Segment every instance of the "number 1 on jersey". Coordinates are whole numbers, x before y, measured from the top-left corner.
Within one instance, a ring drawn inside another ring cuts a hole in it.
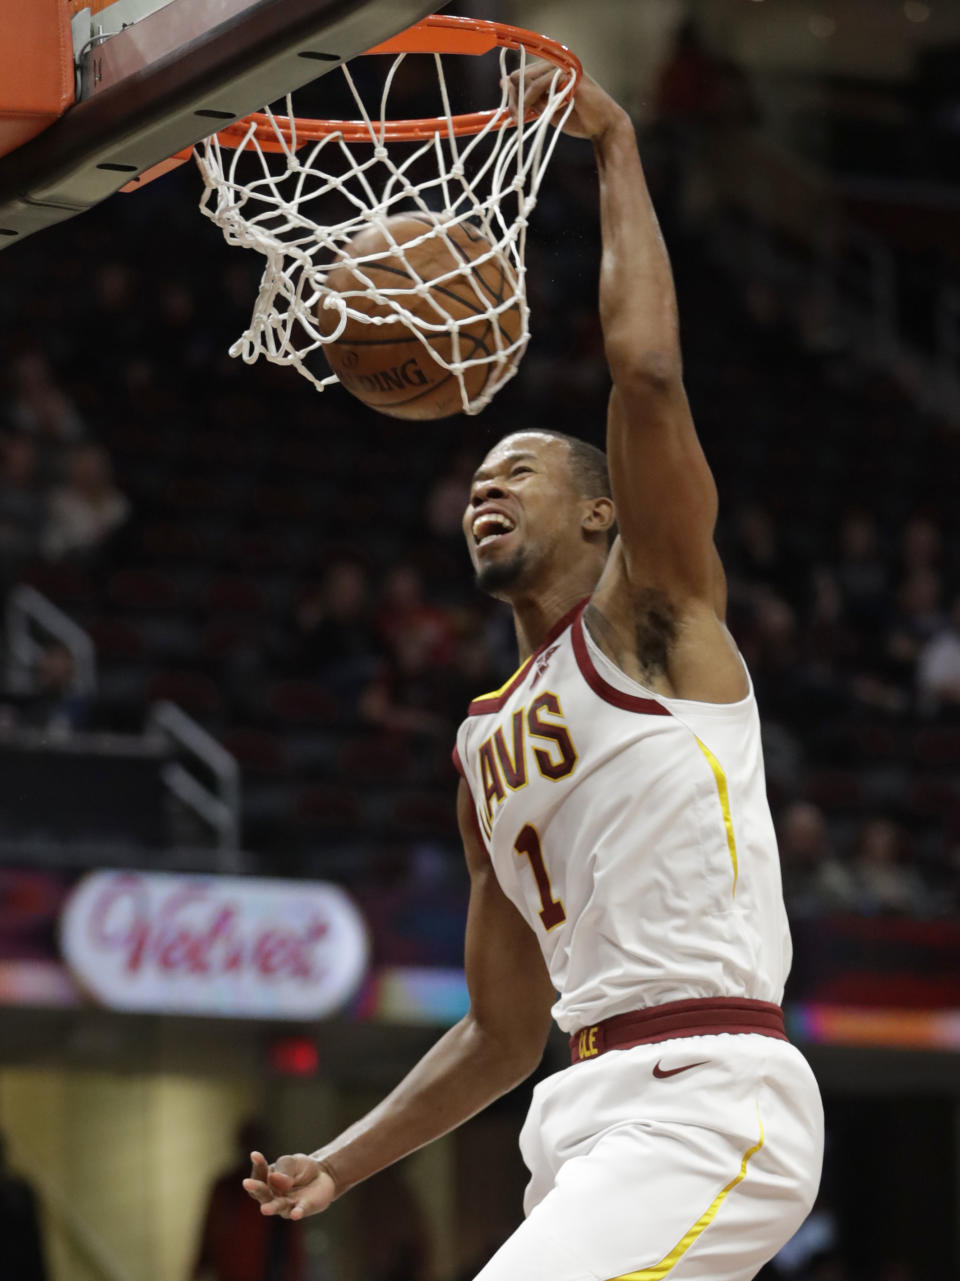
[[[514,845],[515,852],[520,856],[528,858],[536,883],[541,903],[539,915],[544,927],[548,932],[566,920],[566,913],[561,901],[554,899],[549,877],[544,861],[539,835],[533,825],[527,824],[520,831]]]

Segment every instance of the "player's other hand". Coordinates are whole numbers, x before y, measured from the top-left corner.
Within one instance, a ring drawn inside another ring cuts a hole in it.
[[[613,124],[630,119],[622,107],[588,75],[584,72],[576,91],[574,108],[563,126],[563,131],[570,136],[598,141]],[[557,69],[552,63],[538,61],[528,63],[523,80],[523,113],[543,107]],[[507,80],[508,106],[512,115],[517,116],[520,111],[520,71],[514,71]],[[567,98],[559,110],[565,109]]]
[[[333,1179],[312,1157],[302,1154],[284,1156],[269,1165],[261,1152],[253,1151],[251,1155],[251,1175],[241,1184],[249,1195],[260,1204],[261,1214],[297,1220],[325,1210],[335,1198],[336,1189]]]

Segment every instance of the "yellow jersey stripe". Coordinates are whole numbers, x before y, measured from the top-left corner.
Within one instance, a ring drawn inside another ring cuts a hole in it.
[[[659,1262],[652,1267],[630,1272],[617,1277],[612,1281],[662,1281],[714,1219],[726,1197],[745,1177],[749,1161],[764,1145],[764,1129],[758,1113],[758,1121],[760,1125],[760,1136],[758,1142],[749,1148],[743,1156],[739,1171],[731,1181],[720,1191],[706,1210],[684,1235],[674,1248]]]
[[[471,706],[500,698],[509,691],[511,686],[518,682],[532,663],[535,656],[531,655],[522,663],[503,685],[496,690],[480,695],[471,701]]]
[[[716,784],[722,811],[728,848],[733,870],[733,894],[735,894],[738,880],[738,855],[730,807],[727,780],[723,769],[716,757],[700,739],[695,736],[698,745],[712,771]]]

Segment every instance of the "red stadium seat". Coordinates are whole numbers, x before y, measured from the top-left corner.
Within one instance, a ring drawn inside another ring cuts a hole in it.
[[[265,604],[263,591],[254,579],[240,575],[221,575],[214,579],[207,592],[207,604],[211,612],[221,614],[256,614],[262,612]]]
[[[855,771],[837,770],[824,770],[811,775],[805,789],[806,799],[828,812],[854,811],[862,804],[862,776]]]
[[[398,782],[408,776],[411,764],[410,746],[405,738],[392,735],[370,735],[345,742],[339,760],[339,772],[345,780]]]
[[[360,824],[361,806],[356,795],[340,786],[325,784],[314,784],[305,788],[299,793],[296,803],[296,814],[299,819],[305,819],[322,826],[334,828],[354,828]]]
[[[223,746],[238,762],[243,768],[262,774],[280,774],[285,770],[287,761],[282,740],[264,731],[247,727],[236,727],[219,736]]]
[[[87,628],[99,656],[106,659],[131,659],[139,657],[145,652],[144,636],[133,623],[117,618],[104,618],[95,620]]]
[[[229,618],[214,618],[203,630],[200,645],[203,658],[217,662],[226,657],[237,647],[258,644],[260,637],[260,632],[257,622],[247,618],[227,617]]]
[[[923,776],[912,779],[907,788],[906,802],[909,809],[916,816],[927,819],[943,819],[955,815],[960,807],[960,789],[957,784],[948,779],[938,779],[927,776]]]
[[[396,827],[407,833],[424,836],[452,836],[457,834],[456,809],[453,793],[447,794],[436,792],[405,792],[396,799],[390,810],[390,822]]]
[[[315,514],[311,504],[305,494],[300,490],[289,486],[277,485],[264,485],[256,490],[253,499],[254,510],[260,517],[287,520],[306,520]]]
[[[91,577],[83,571],[68,564],[57,565],[35,564],[27,569],[23,575],[23,580],[42,594],[58,604],[82,604],[90,601],[93,595],[93,583]]]
[[[933,765],[952,766],[960,765],[960,727],[952,726],[928,726],[917,732],[914,742],[914,760]]]
[[[187,523],[157,523],[145,526],[141,538],[141,546],[144,552],[151,560],[163,562],[170,561],[182,561],[190,563],[207,561],[210,553],[196,528]]]
[[[268,691],[267,702],[269,711],[280,720],[292,723],[307,724],[330,724],[339,719],[340,709],[335,699],[321,687],[309,681],[290,680],[277,683]]]
[[[157,570],[120,570],[110,578],[107,587],[108,595],[112,603],[122,608],[153,610],[172,610],[178,606],[180,594],[175,579]]]
[[[217,711],[220,705],[220,693],[215,682],[202,674],[191,671],[170,670],[155,674],[149,682],[148,693],[151,701],[168,700],[176,704],[189,714],[199,716],[209,715]]]

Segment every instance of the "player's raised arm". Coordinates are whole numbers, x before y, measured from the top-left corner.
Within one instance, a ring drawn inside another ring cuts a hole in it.
[[[608,419],[607,451],[625,571],[637,588],[657,587],[677,602],[694,597],[719,605],[719,566],[712,540],[718,502],[714,482],[694,428],[683,384],[676,297],[669,259],[644,177],[633,124],[628,114],[588,76],[583,76],[565,132],[593,142],[599,174],[602,251],[599,298],[605,353],[613,382]],[[544,91],[537,85],[551,74],[548,68],[531,79],[526,96],[532,102]]]
[[[606,357],[613,381],[608,418],[607,450],[627,575],[634,585],[659,587],[676,600],[690,596],[713,601],[717,575],[713,536],[717,507],[716,489],[693,424],[683,384],[676,297],[668,255],[644,178],[631,119],[591,82],[578,93],[578,110],[589,118],[599,171],[602,250],[599,299]]]
[[[498,886],[487,852],[477,832],[469,789],[463,781],[458,796],[458,815],[471,881],[467,927],[465,965],[471,1004],[469,1013],[444,1035],[383,1102],[333,1141],[311,1155],[284,1156],[269,1166],[260,1153],[254,1154],[252,1174],[243,1184],[265,1214],[297,1219],[324,1210],[338,1196],[371,1175],[462,1123],[529,1075],[540,1061],[549,1029],[554,994],[537,941],[526,923]]]

